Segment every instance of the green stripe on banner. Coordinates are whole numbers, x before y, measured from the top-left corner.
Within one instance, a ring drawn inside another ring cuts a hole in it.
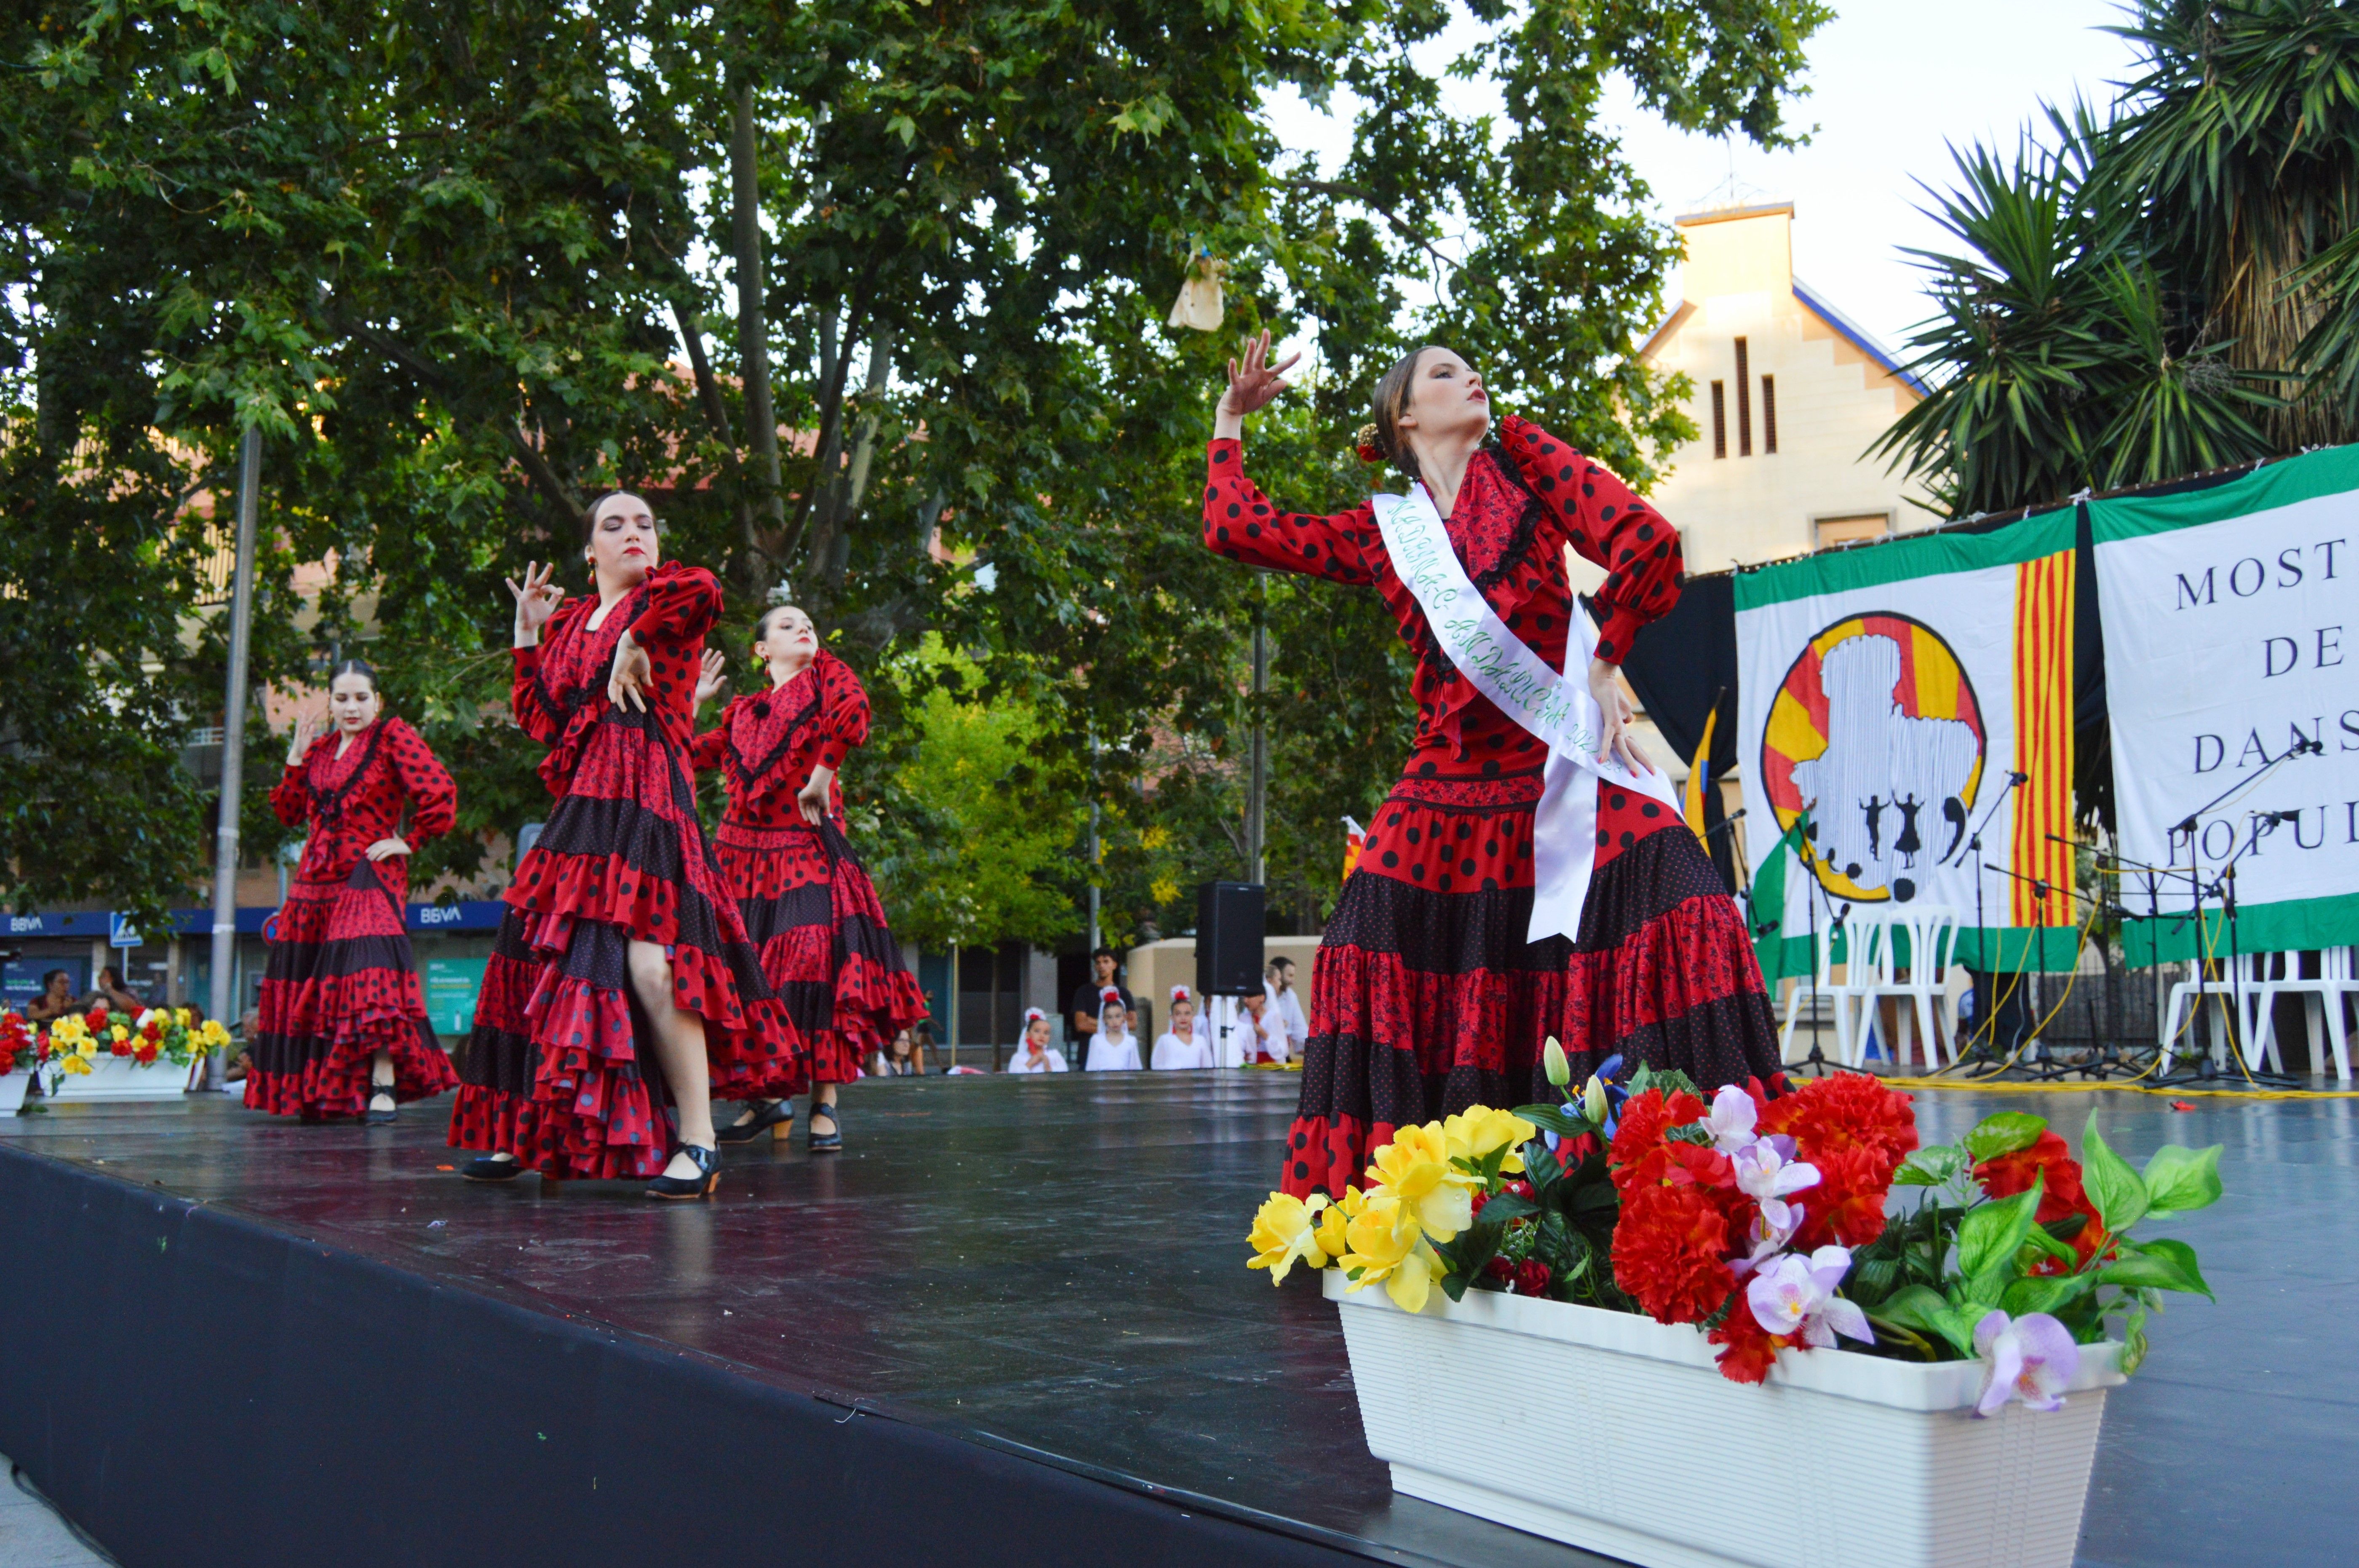
[[[2315,498],[2359,489],[2359,446],[2345,445],[2308,453],[2269,465],[2236,480],[2201,490],[2168,495],[2090,501],[2093,542],[2098,544],[2164,532],[2268,511]],[[1743,607],[1743,578],[1738,579],[1738,603]]]
[[[1734,587],[1737,613],[1790,601],[2034,560],[2073,547],[2076,527],[2073,508],[2069,506],[1981,534],[1951,533],[1906,535],[1875,545],[1831,551],[1738,574]]]
[[[1961,928],[1954,943],[1952,963],[1972,969],[2007,973],[2022,970],[2063,974],[2076,967],[2080,953],[2078,927],[2066,928]],[[1765,979],[1774,992],[1778,979],[1791,975],[1807,985],[1812,975],[1809,934],[1771,942],[1767,939],[1756,943],[1756,955],[1773,949],[1777,966],[1776,974],[1763,962]],[[1830,964],[1843,964],[1846,956],[1844,936],[1838,932],[1832,944]],[[1905,965],[1908,961],[1906,932],[1896,932],[1897,963]],[[2143,935],[2136,953],[2142,963],[2146,950]],[[2171,956],[2166,941],[2164,957]]]
[[[2200,951],[2216,958],[2233,953],[2296,953],[2359,944],[2359,893],[2240,907],[2233,931],[2217,903],[2206,904],[2201,949],[2198,930],[2192,913],[2171,914],[2167,888],[2159,920],[2133,919],[2123,922],[2122,953],[2131,966],[2193,958]]]

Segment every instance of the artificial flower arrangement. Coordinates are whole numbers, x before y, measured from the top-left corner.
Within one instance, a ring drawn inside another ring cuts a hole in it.
[[[1714,1345],[1723,1377],[1761,1384],[1782,1350],[1837,1347],[1919,1361],[1984,1360],[1989,1376],[1976,1413],[1988,1415],[2013,1399],[2051,1410],[2077,1368],[2080,1345],[2103,1341],[2118,1320],[2126,1374],[2145,1356],[2144,1323],[2167,1290],[2212,1295],[2186,1243],[2131,1236],[2139,1222],[2202,1208],[2219,1198],[2218,1149],[2159,1149],[2140,1173],[2108,1148],[2091,1118],[2078,1162],[2040,1116],[2006,1112],[1985,1118],[1957,1146],[1919,1147],[1911,1099],[1861,1073],[1803,1081],[1773,1100],[1756,1084],[1721,1088],[1709,1105],[1684,1074],[1644,1069],[1617,1084],[1614,1058],[1565,1105],[1482,1108],[1398,1132],[1340,1202],[1273,1193],[1255,1217],[1250,1265],[1282,1279],[1295,1262],[1343,1270],[1353,1291],[1378,1282],[1404,1311],[1423,1311],[1435,1286],[1454,1301],[1469,1289],[1500,1290],[1698,1324]],[[1894,1219],[1886,1211],[1894,1186],[1926,1189],[1914,1211]],[[1547,1042],[1547,1076],[1561,1089],[1570,1077],[1560,1046]]]
[[[31,1071],[44,1056],[44,1046],[33,1027],[18,1012],[0,1009],[0,1072]]]
[[[37,1043],[37,1057],[62,1075],[88,1075],[101,1055],[128,1058],[143,1067],[163,1059],[182,1067],[231,1043],[228,1032],[217,1020],[208,1019],[201,1026],[194,1024],[189,1007],[147,1009],[129,1020],[100,1005],[82,1015],[67,1014],[51,1023]]]

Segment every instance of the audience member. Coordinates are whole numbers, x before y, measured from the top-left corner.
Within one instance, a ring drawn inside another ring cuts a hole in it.
[[[1293,960],[1280,955],[1270,960],[1266,968],[1266,1010],[1271,1024],[1266,1032],[1271,1055],[1281,1062],[1301,1055],[1308,1042],[1308,1024],[1300,998],[1294,986],[1296,965]]]
[[[111,1011],[136,1015],[145,1010],[145,1003],[124,985],[116,969],[110,965],[100,968],[97,984],[84,1004],[92,1008],[103,1005]]]
[[[1136,1037],[1130,1033],[1128,1026],[1128,998],[1111,984],[1103,991],[1098,1028],[1090,1037],[1085,1070],[1094,1072],[1141,1070],[1142,1064]]]
[[[1151,1060],[1152,1068],[1158,1071],[1208,1069],[1215,1065],[1209,1029],[1196,1020],[1194,1000],[1185,985],[1172,987],[1169,1001],[1169,1026],[1155,1043]]]
[[[76,998],[70,988],[71,975],[62,968],[47,972],[42,977],[43,991],[27,1003],[24,1015],[30,1023],[45,1023],[81,1010]]]
[[[1076,991],[1068,1015],[1069,1041],[1086,1042],[1099,1030],[1103,994],[1110,988],[1121,997],[1125,1009],[1125,1028],[1135,1033],[1135,1019],[1130,1015],[1135,1006],[1130,993],[1118,983],[1118,962],[1112,948],[1100,946],[1093,955],[1093,979]]]
[[[1068,1072],[1068,1062],[1063,1054],[1050,1047],[1052,1027],[1049,1015],[1039,1007],[1026,1008],[1024,1038],[1006,1071],[1026,1074]]]

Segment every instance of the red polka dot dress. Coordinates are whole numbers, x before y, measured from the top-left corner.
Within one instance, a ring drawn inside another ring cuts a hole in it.
[[[399,718],[385,716],[346,742],[336,733],[315,742],[272,790],[271,804],[282,823],[308,823],[310,837],[272,928],[245,1099],[250,1108],[283,1115],[355,1117],[365,1111],[375,1051],[387,1050],[395,1070],[397,1100],[408,1101],[441,1093],[457,1081],[429,1021],[406,928],[408,856],[369,861],[364,851],[381,839],[402,836],[413,849],[451,830],[455,821],[456,785],[417,733]]]
[[[450,1145],[507,1153],[545,1176],[594,1180],[657,1176],[670,1157],[669,1096],[628,988],[627,948],[634,940],[663,944],[670,953],[676,1005],[701,1018],[716,1097],[792,1077],[801,1052],[793,1025],[766,984],[697,815],[688,760],[694,681],[706,632],[721,609],[721,589],[710,572],[666,563],[592,627],[593,593],[563,604],[548,620],[540,648],[516,649],[512,704],[521,728],[551,748],[538,771],[557,800],[538,841],[518,865],[461,1064]],[[614,707],[606,694],[614,652],[625,627],[648,653],[652,672],[647,712]]]
[[[846,754],[867,740],[870,711],[864,690],[850,666],[822,648],[809,666],[773,690],[737,696],[723,709],[718,727],[696,738],[693,756],[698,769],[720,768],[730,798],[715,840],[717,859],[760,960],[764,977],[779,996],[810,1048],[811,1079],[819,1083],[848,1083],[859,1075],[859,1062],[928,1013],[920,990],[904,964],[875,889],[844,838],[841,783],[831,788],[828,812],[817,826],[804,821],[795,800],[819,766],[840,770]],[[763,1086],[763,1098],[789,1093],[780,1083]]]
[[[1379,809],[1315,958],[1302,1094],[1282,1174],[1288,1193],[1342,1192],[1396,1129],[1483,1103],[1508,1107],[1549,1095],[1538,1060],[1546,1037],[1562,1040],[1578,1081],[1611,1055],[1686,1072],[1707,1088],[1778,1072],[1775,1022],[1741,916],[1679,814],[1653,800],[1599,785],[1597,861],[1577,937],[1525,942],[1534,896],[1533,830],[1547,749],[1473,690],[1438,647],[1414,597],[1394,571],[1370,506],[1332,517],[1282,513],[1243,474],[1241,442],[1215,440],[1209,448],[1204,534],[1209,548],[1237,561],[1377,589],[1417,656],[1418,732],[1405,773]],[[1636,628],[1675,604],[1682,564],[1675,530],[1608,471],[1524,420],[1507,418],[1497,443],[1472,459],[1445,526],[1463,568],[1502,621],[1553,668],[1562,668],[1574,604],[1561,555],[1566,545],[1607,569],[1598,654],[1618,663]]]

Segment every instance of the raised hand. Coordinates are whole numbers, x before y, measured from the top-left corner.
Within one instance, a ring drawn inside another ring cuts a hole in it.
[[[506,578],[506,586],[516,600],[514,643],[518,648],[538,646],[540,629],[565,593],[565,590],[551,583],[555,564],[554,561],[545,564],[527,563],[523,583]]]
[[[1266,331],[1244,342],[1242,357],[1228,362],[1228,383],[1216,406],[1216,437],[1232,440],[1242,434],[1242,418],[1267,405],[1288,386],[1283,375],[1302,357],[1297,352],[1273,366],[1269,362],[1271,334]]]
[[[618,641],[614,659],[608,691],[609,702],[619,711],[647,712],[645,691],[651,680],[651,662],[646,650],[626,630]]]
[[[692,706],[698,706],[717,696],[727,682],[725,657],[719,650],[707,648],[702,656],[700,677],[694,691]]]
[[[324,723],[318,715],[303,714],[296,719],[287,765],[291,768],[300,765],[307,756],[310,748],[324,732]]]
[[[1634,773],[1651,773],[1657,770],[1627,729],[1634,713],[1616,680],[1616,668],[1603,659],[1593,659],[1589,674],[1589,689],[1599,705],[1603,718],[1598,760],[1616,759]]]

